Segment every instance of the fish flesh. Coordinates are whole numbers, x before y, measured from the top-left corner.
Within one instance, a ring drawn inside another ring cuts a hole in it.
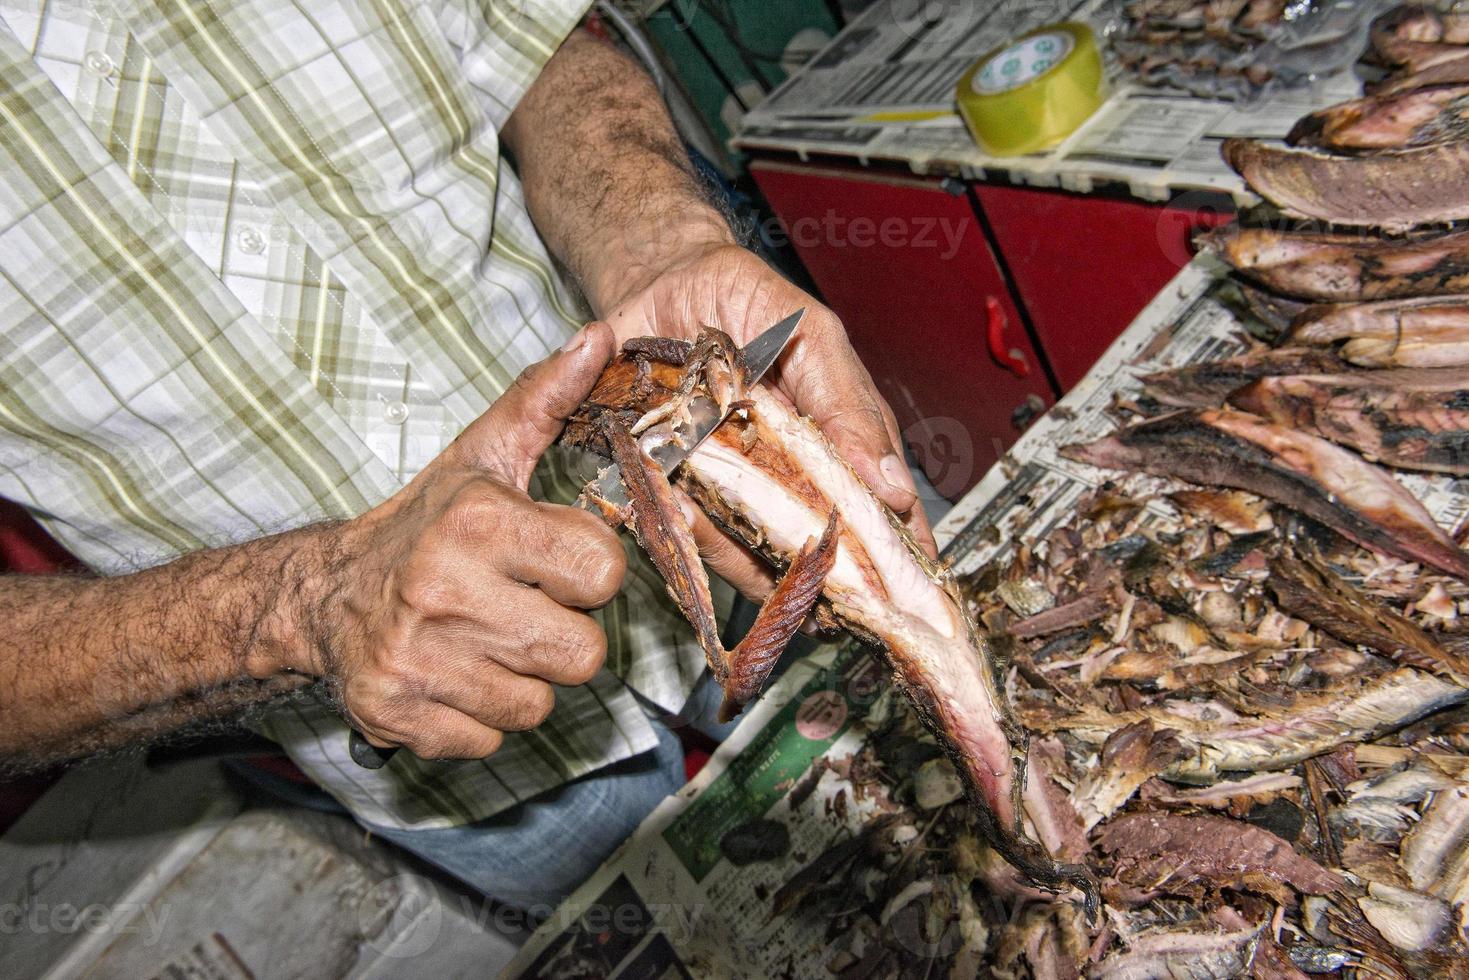
[[[724,423],[689,455],[676,474],[677,482],[718,524],[781,567],[790,564],[830,530],[834,543],[820,591],[822,614],[880,650],[901,689],[947,753],[965,787],[977,824],[997,852],[1035,883],[1057,891],[1079,887],[1093,908],[1098,891],[1083,867],[1059,864],[1040,844],[1021,833],[1025,751],[1023,735],[1012,718],[985,639],[965,609],[951,572],[926,556],[906,528],[873,494],[815,425],[763,384],[736,391],[716,390],[741,373],[736,350],[727,339],[696,348],[635,346],[616,357],[567,427],[563,441],[608,455],[606,432],[614,427],[637,430],[641,419],[677,417],[680,399],[702,389],[732,410]],[[658,509],[657,521],[683,521],[676,510]],[[662,423],[645,429],[639,439],[656,439]],[[642,495],[629,494],[635,519]],[[1048,814],[1030,814],[1037,826],[1052,819]]]
[[[1469,231],[1394,240],[1370,234],[1295,232],[1230,225],[1198,236],[1198,245],[1219,257],[1247,278],[1277,292],[1317,302],[1330,303],[1469,293]]]
[[[1376,94],[1337,104],[1302,117],[1287,134],[1286,141],[1291,145],[1342,151],[1382,150],[1426,146],[1464,138],[1469,132],[1469,84],[1444,84],[1424,86],[1387,94]]]
[[[1262,709],[1258,715],[1242,716],[1216,704],[1203,708],[1191,702],[1174,702],[1119,712],[1089,706],[1073,714],[1057,716],[1021,709],[1026,726],[1045,733],[1066,732],[1099,747],[1119,728],[1142,721],[1171,731],[1187,754],[1164,771],[1165,779],[1205,786],[1218,780],[1221,773],[1272,771],[1288,767],[1346,744],[1370,741],[1442,709],[1469,701],[1469,690],[1414,668],[1399,668],[1369,680],[1350,692],[1300,696],[1288,707]]]
[[[1296,852],[1285,840],[1258,826],[1212,814],[1190,815],[1153,811],[1125,814],[1109,821],[1098,834],[1097,846],[1116,861],[1114,874],[1122,881],[1154,891],[1191,896],[1226,888],[1261,892],[1287,905],[1294,902],[1293,892],[1320,895],[1341,890],[1345,883],[1340,876]]]
[[[1288,340],[1292,343],[1323,344],[1360,337],[1441,343],[1469,342],[1469,296],[1430,296],[1352,304],[1320,304],[1306,308],[1293,321]]]
[[[1444,900],[1456,909],[1460,929],[1469,932],[1469,785],[1437,793],[1418,824],[1402,842],[1401,861],[1415,888]]]
[[[1099,765],[1090,769],[1077,784],[1073,794],[1073,803],[1083,822],[1084,829],[1088,831],[1123,807],[1143,784],[1166,769],[1184,753],[1183,747],[1172,736],[1172,731],[1156,731],[1150,721],[1144,720],[1120,728],[1107,738],[1101,749]]]
[[[1399,468],[1469,476],[1469,369],[1390,370],[1338,374],[1265,377],[1230,394],[1229,404],[1278,424],[1356,449],[1366,456]]]
[[[1332,373],[1348,368],[1334,351],[1316,347],[1289,347],[1277,349],[1262,349],[1235,357],[1208,361],[1144,375],[1140,378],[1145,394],[1163,405],[1181,408],[1216,408],[1222,406],[1230,393],[1260,378],[1278,375],[1306,375]]]
[[[1417,225],[1456,221],[1469,216],[1469,144],[1458,142],[1358,156],[1338,156],[1307,149],[1280,148],[1251,139],[1230,138],[1221,145],[1224,159],[1255,191],[1292,217],[1312,218],[1341,225],[1378,227],[1391,231],[1402,231]]]
[[[1433,64],[1416,71],[1408,71],[1396,73],[1367,88],[1373,95],[1390,95],[1417,88],[1435,85],[1469,83],[1469,48],[1460,48],[1457,56],[1436,60]]]
[[[1094,980],[1161,980],[1167,978],[1222,978],[1247,976],[1263,933],[1258,927],[1221,933],[1181,930],[1151,933],[1134,941],[1126,952],[1114,953],[1098,963],[1088,975]]]
[[[1458,45],[1469,44],[1469,17],[1463,14],[1447,13],[1423,4],[1403,4],[1386,11],[1374,19],[1370,27],[1370,39],[1374,46],[1393,41],[1439,42]]]
[[[1445,368],[1469,365],[1469,342],[1406,341],[1371,338],[1357,338],[1342,345],[1341,352],[1344,359],[1360,367],[1379,368]]]
[[[1422,562],[1469,582],[1469,558],[1406,489],[1385,472],[1348,451],[1322,439],[1233,410],[1185,410],[1140,423],[1092,443],[1066,446],[1060,452],[1068,458],[1104,468],[1138,471],[1180,479],[1206,487],[1228,486],[1257,493],[1311,517],[1364,547],[1407,560]]]

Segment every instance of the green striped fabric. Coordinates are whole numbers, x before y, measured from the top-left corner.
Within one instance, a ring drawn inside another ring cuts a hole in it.
[[[110,575],[314,521],[352,516],[395,492],[493,401],[515,375],[559,346],[586,317],[578,299],[561,283],[526,211],[516,175],[500,159],[497,129],[588,4],[585,0],[246,0],[95,0],[82,4],[35,1],[0,5],[0,230],[0,495],[22,502],[81,559]],[[663,710],[678,710],[703,668],[703,657],[655,574],[630,545],[629,587],[601,614],[609,635],[609,669],[587,686],[559,691],[556,711],[540,730],[514,736],[486,763],[424,763],[404,753],[378,773],[355,769],[346,755],[346,728],[325,708],[291,708],[262,722],[303,769],[366,821],[394,827],[446,827],[473,821],[655,745],[655,734],[633,691]],[[580,488],[572,463],[553,451],[538,469],[534,494],[565,502]]]

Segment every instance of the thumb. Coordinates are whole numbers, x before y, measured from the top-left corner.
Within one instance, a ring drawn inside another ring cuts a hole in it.
[[[615,351],[615,339],[605,323],[593,322],[582,328],[567,344],[544,360],[525,369],[487,411],[461,433],[454,445],[463,463],[495,474],[505,481],[525,490],[537,461],[561,433],[565,421],[588,396]]]

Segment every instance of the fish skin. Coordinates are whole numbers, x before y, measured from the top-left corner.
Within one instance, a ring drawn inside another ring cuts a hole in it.
[[[1220,258],[1249,280],[1282,294],[1322,303],[1349,302],[1469,293],[1469,232],[1462,231],[1396,240],[1369,234],[1286,231],[1229,225],[1196,236],[1196,245]]]
[[[1224,159],[1253,190],[1292,216],[1318,219],[1340,225],[1376,227],[1399,232],[1419,225],[1454,221],[1469,217],[1469,145],[1455,142],[1356,157],[1335,156],[1308,149],[1281,149],[1252,139],[1230,138],[1221,145]]]
[[[1282,554],[1270,561],[1271,576],[1265,581],[1281,609],[1352,645],[1364,645],[1401,664],[1427,670],[1448,678],[1461,685],[1469,686],[1469,661],[1438,644],[1417,624],[1356,589],[1321,562]]]
[[[1443,84],[1423,86],[1393,93],[1371,95],[1325,108],[1302,117],[1285,137],[1289,145],[1344,151],[1399,149],[1439,144],[1464,137],[1466,129],[1465,110],[1469,102],[1469,84]]]
[[[1361,303],[1317,304],[1302,310],[1292,322],[1288,338],[1291,344],[1326,344],[1351,338],[1370,337],[1382,339],[1469,342],[1469,296],[1429,296]]]
[[[636,538],[663,578],[669,593],[685,617],[693,625],[709,666],[718,682],[724,685],[728,672],[706,571],[691,530],[685,522],[671,486],[657,464],[641,448],[625,426],[613,422],[606,427],[612,457],[620,469],[632,506],[629,522]]]
[[[1293,901],[1292,891],[1320,895],[1339,891],[1346,884],[1340,876],[1296,852],[1285,840],[1258,826],[1212,814],[1193,815],[1158,811],[1147,811],[1123,814],[1110,820],[1097,835],[1096,845],[1118,863],[1115,872],[1122,880],[1154,890],[1185,894],[1231,888],[1261,892],[1284,902]]]
[[[1264,377],[1230,394],[1228,404],[1294,430],[1316,435],[1357,450],[1374,459],[1399,468],[1469,476],[1469,368],[1383,370],[1340,374]]]
[[[1356,338],[1343,345],[1341,352],[1345,360],[1362,367],[1377,368],[1399,367],[1408,368],[1443,368],[1469,365],[1469,342],[1437,341],[1402,341],[1374,338]]]
[[[1418,71],[1405,71],[1396,73],[1369,87],[1368,91],[1375,95],[1389,95],[1431,85],[1469,83],[1469,48],[1464,48],[1458,56],[1440,60]]]
[[[1181,408],[1216,408],[1222,406],[1230,393],[1259,378],[1269,376],[1332,373],[1348,367],[1331,349],[1290,347],[1254,352],[1231,358],[1209,361],[1145,375],[1140,378],[1146,394],[1164,405]]]
[[[719,721],[730,721],[741,707],[756,696],[791,639],[820,597],[825,581],[835,563],[838,515],[834,508],[820,539],[810,541],[792,561],[785,574],[758,611],[756,618],[746,635],[728,655],[728,675],[725,685],[725,702],[720,711]]]
[[[875,645],[893,671],[894,680],[949,757],[964,784],[975,822],[995,851],[1030,880],[1053,891],[1080,888],[1092,913],[1099,899],[1096,883],[1084,866],[1059,864],[1040,844],[1019,832],[1025,759],[1022,736],[995,677],[989,646],[964,608],[950,570],[928,559],[903,523],[882,504],[813,424],[762,384],[750,387],[739,409],[689,456],[678,472],[679,484],[720,526],[780,566],[791,561],[837,511],[835,558],[821,593],[834,619],[860,638]],[[670,365],[619,355],[607,368],[585,404],[568,423],[562,440],[596,451],[607,448],[596,421],[605,414],[634,419],[666,402],[682,382],[683,372]]]
[[[1235,410],[1184,410],[1146,421],[1092,443],[1062,447],[1062,456],[1105,468],[1131,470],[1180,479],[1206,487],[1229,486],[1260,494],[1307,515],[1364,547],[1411,561],[1425,563],[1469,582],[1469,556],[1435,523],[1419,501],[1381,469],[1319,437],[1295,431]]]

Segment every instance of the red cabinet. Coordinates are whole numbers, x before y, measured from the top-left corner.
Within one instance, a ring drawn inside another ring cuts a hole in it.
[[[1233,216],[1226,199],[1205,197],[1168,206],[1055,191],[982,184],[974,187],[1026,308],[1063,391],[1075,385],[1116,338],[1191,257],[1190,234],[1195,226],[1221,224]]]
[[[966,195],[950,193],[938,180],[869,174],[856,170],[756,161],[750,169],[828,304],[842,317],[854,346],[896,414],[906,439],[940,493],[955,499],[977,481],[1020,434],[1015,419],[1023,419],[1053,402],[1050,388]]]

